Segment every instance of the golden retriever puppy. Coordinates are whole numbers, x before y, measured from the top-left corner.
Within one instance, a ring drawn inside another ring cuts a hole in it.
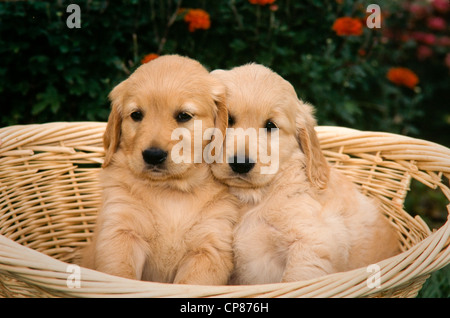
[[[232,244],[232,230],[237,218],[236,199],[228,193],[227,188],[213,178],[208,164],[202,158],[202,151],[209,142],[208,138],[194,140],[194,136],[201,136],[207,130],[215,127],[225,132],[228,116],[224,101],[225,87],[216,79],[197,61],[176,55],[166,55],[141,66],[128,78],[115,87],[110,94],[112,108],[104,135],[105,157],[101,178],[103,193],[102,202],[92,243],[85,252],[82,265],[107,273],[128,278],[170,283],[201,284],[226,284],[233,267]],[[177,129],[182,133],[174,134]],[[200,154],[194,148],[200,149]]]
[[[337,171],[329,166],[321,150],[314,128],[316,124],[312,114],[312,107],[299,100],[291,84],[264,66],[249,64],[228,71],[218,70],[211,72],[227,86],[227,104],[229,115],[229,123],[223,155],[223,163],[213,163],[212,173],[229,187],[231,193],[241,200],[242,216],[235,229],[234,238],[235,267],[231,282],[235,284],[251,284],[285,282],[310,279],[323,275],[352,269],[374,263],[397,253],[399,244],[394,232],[385,218],[378,210],[373,201],[359,192],[353,184]]]

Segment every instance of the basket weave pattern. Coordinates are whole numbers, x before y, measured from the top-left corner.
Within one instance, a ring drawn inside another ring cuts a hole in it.
[[[340,170],[359,186],[364,193],[375,198],[380,202],[383,212],[397,231],[403,253],[378,263],[381,281],[380,288],[372,288],[366,283],[371,274],[365,268],[324,276],[313,280],[289,283],[242,286],[202,286],[167,284],[130,280],[82,268],[80,274],[80,288],[70,286],[68,267],[91,237],[100,200],[100,190],[97,178],[104,155],[102,137],[106,123],[85,122],[81,123],[51,123],[39,125],[13,126],[0,129],[0,296],[9,297],[257,297],[415,297],[430,274],[450,263],[450,226],[448,221],[437,231],[431,232],[423,220],[418,217],[413,218],[402,209],[411,180],[415,179],[432,188],[439,188],[450,202],[450,189],[442,182],[443,177],[450,178],[450,149],[427,141],[386,133],[364,132],[345,128],[318,126],[317,130],[322,149],[330,164]]]

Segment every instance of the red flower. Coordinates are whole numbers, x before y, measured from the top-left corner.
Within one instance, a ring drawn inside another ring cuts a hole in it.
[[[360,36],[363,32],[363,26],[362,22],[358,19],[353,18],[349,17],[343,17],[336,19],[332,27],[332,28],[336,33],[337,35],[342,36],[352,36],[350,35]]]
[[[147,63],[159,57],[159,55],[154,53],[150,53],[150,54],[145,55],[141,61],[142,65],[143,64]]]
[[[390,68],[386,76],[388,80],[395,84],[399,86],[405,86],[411,89],[412,89],[419,83],[419,79],[418,77],[414,72],[407,68],[399,67],[395,67],[397,68]]]
[[[413,32],[411,35],[413,39],[419,42],[429,45],[433,45],[436,41],[436,37],[434,34],[421,32]]]
[[[437,31],[445,30],[446,28],[446,23],[444,19],[440,17],[432,16],[434,17],[430,17],[427,21],[427,27],[433,30],[439,30]]]
[[[270,10],[274,12],[278,11],[279,7],[278,5],[274,4],[272,4],[269,8]]]
[[[433,0],[432,2],[433,8],[442,13],[446,13],[450,8],[450,2],[447,0]]]
[[[420,4],[411,4],[409,8],[409,10],[416,19],[421,19],[425,17],[429,14],[430,11],[428,6],[424,6]]]
[[[420,45],[417,49],[417,58],[420,60],[424,60],[432,56],[433,54],[433,52],[431,48],[427,46],[423,45]]]
[[[209,14],[205,11],[201,9],[190,9],[186,15],[184,17],[184,21],[188,23],[189,25],[189,32],[193,32],[198,29],[205,29],[205,30],[210,28],[210,18]]]
[[[277,0],[250,0],[248,1],[252,4],[259,5],[263,6],[268,4],[272,4]]]

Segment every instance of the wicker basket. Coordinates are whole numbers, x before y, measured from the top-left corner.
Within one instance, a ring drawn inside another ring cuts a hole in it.
[[[347,175],[367,194],[378,199],[386,216],[398,232],[402,253],[379,263],[380,285],[367,284],[374,273],[364,268],[324,276],[313,280],[289,283],[240,286],[204,286],[164,284],[126,279],[70,265],[79,251],[90,239],[96,218],[100,195],[97,177],[104,153],[102,139],[105,123],[86,122],[82,123],[51,123],[39,125],[13,126],[0,129],[0,296],[9,297],[237,297],[415,297],[430,274],[450,263],[450,229],[448,220],[439,230],[431,232],[426,224],[418,217],[413,218],[402,209],[411,179],[415,179],[432,188],[439,188],[450,201],[450,190],[442,180],[442,176],[450,177],[450,149],[425,141],[388,133],[365,132],[337,127],[317,127],[323,151],[330,163]]]

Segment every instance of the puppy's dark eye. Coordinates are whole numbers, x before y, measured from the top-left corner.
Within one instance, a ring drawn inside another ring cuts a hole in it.
[[[189,121],[193,116],[190,114],[186,112],[181,112],[177,114],[175,118],[177,122],[182,123]]]
[[[273,122],[269,120],[266,123],[264,128],[265,128],[270,131],[270,130],[274,129],[278,129],[277,125]]]
[[[233,117],[230,115],[228,115],[228,126],[230,127],[234,125],[235,124],[235,120],[234,117]]]
[[[143,118],[143,113],[140,111],[135,111],[131,113],[130,116],[135,122],[141,121]]]

